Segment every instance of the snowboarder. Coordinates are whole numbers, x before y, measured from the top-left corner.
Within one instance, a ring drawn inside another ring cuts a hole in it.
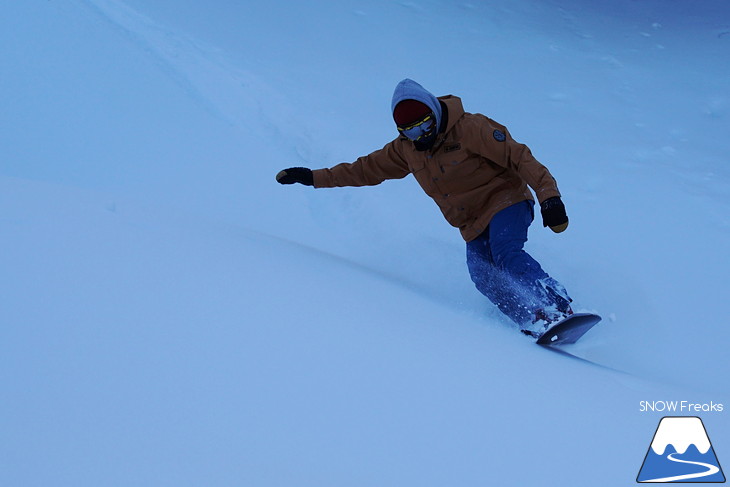
[[[543,225],[558,233],[568,228],[568,218],[555,180],[547,168],[536,160],[527,146],[515,141],[504,126],[483,115],[465,112],[460,98],[452,95],[436,97],[413,80],[405,79],[396,86],[390,107],[400,136],[382,148],[351,163],[343,163],[330,168],[314,170],[302,167],[292,167],[279,172],[275,178],[282,184],[298,183],[321,188],[376,185],[388,179],[399,179],[412,174],[426,193],[436,202],[448,222],[459,229],[466,243],[467,264],[470,275],[477,288],[526,333],[536,337],[550,324],[572,314],[571,300],[563,286],[545,272],[537,261],[523,250],[529,226],[534,218],[534,200],[528,186],[534,191],[540,204]]]

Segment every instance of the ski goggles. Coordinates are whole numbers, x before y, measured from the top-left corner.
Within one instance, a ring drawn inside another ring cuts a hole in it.
[[[397,129],[399,133],[413,141],[417,141],[423,138],[431,135],[434,131],[436,123],[433,112],[418,121],[406,126],[398,126]]]

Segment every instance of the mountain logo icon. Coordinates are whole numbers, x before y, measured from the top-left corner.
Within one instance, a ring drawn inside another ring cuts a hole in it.
[[[703,423],[699,417],[664,417],[660,421],[649,448],[637,478],[637,483],[722,483],[726,481],[725,477]]]

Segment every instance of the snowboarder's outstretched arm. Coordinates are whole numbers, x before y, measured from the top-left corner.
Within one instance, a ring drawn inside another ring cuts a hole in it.
[[[399,179],[407,176],[410,172],[408,165],[399,154],[395,146],[395,142],[391,142],[383,148],[368,155],[358,158],[355,162],[339,164],[331,168],[312,170],[300,167],[288,168],[278,173],[276,178],[279,183],[284,184],[298,183],[313,186],[319,188],[327,188],[351,186],[370,186],[379,184],[387,179]]]

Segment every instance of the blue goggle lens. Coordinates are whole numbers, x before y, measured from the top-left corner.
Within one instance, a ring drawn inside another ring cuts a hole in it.
[[[435,118],[433,112],[422,119],[414,123],[407,126],[398,126],[397,128],[400,133],[412,141],[417,141],[432,134],[435,128]]]

